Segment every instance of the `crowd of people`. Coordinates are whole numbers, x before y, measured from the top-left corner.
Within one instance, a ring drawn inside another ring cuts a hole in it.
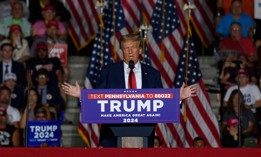
[[[260,49],[260,32],[259,20],[254,19],[254,5],[253,1],[243,0],[217,0],[216,7],[217,15],[215,19],[216,34],[218,46],[218,54],[221,60],[219,62],[219,81],[221,89],[220,91],[221,97],[221,106],[220,110],[221,122],[220,131],[221,129],[221,142],[223,147],[235,147],[244,146],[244,140],[249,137],[259,139],[260,137],[261,108],[260,77],[261,66]]]
[[[19,0],[0,0],[0,50],[1,54],[0,61],[0,147],[12,147],[25,146],[25,136],[24,132],[27,126],[27,121],[46,120],[58,120],[63,121],[63,114],[67,100],[65,95],[61,90],[61,84],[68,79],[69,73],[67,67],[61,64],[61,60],[56,57],[49,57],[49,44],[67,44],[67,23],[71,16],[69,11],[64,7],[63,3],[57,0],[36,0],[30,1],[29,6],[26,6],[25,1]]]

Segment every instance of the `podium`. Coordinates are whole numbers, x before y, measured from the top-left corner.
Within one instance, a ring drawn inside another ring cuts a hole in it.
[[[141,147],[145,148],[149,147],[149,137],[151,136],[155,129],[155,124],[148,125],[149,124],[142,126],[143,125],[137,126],[138,125],[122,126],[111,126],[111,129],[113,133],[117,138],[117,147],[121,148],[128,147],[136,147],[141,148]],[[130,142],[127,142],[128,141]]]
[[[150,138],[154,136],[156,123],[180,123],[180,100],[179,89],[171,89],[137,89],[133,90],[127,89],[98,89],[94,90],[82,89],[81,94],[82,105],[81,110],[81,119],[82,123],[94,123],[103,124],[109,127],[101,127],[106,129],[101,131],[100,137],[102,140],[109,139],[117,139],[117,147],[139,148],[152,146],[154,141]],[[113,146],[116,146],[114,142]]]

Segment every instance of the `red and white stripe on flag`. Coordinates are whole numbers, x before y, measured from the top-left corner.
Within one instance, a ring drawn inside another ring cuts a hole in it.
[[[72,39],[74,44],[78,50],[86,46],[95,36],[99,23],[99,16],[97,11],[95,7],[96,0],[66,0],[66,5],[71,14],[72,17],[68,24],[69,31],[69,35],[70,35]]]

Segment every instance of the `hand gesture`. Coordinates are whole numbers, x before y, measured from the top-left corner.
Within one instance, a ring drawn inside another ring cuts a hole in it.
[[[64,93],[74,97],[80,98],[81,96],[81,89],[77,81],[76,80],[75,85],[72,85],[66,82],[65,82],[61,85],[64,92]]]
[[[191,85],[187,87],[185,87],[185,83],[183,83],[182,87],[180,89],[180,97],[181,101],[183,99],[185,99],[192,96],[196,96],[197,88],[198,90],[198,85],[196,84]]]

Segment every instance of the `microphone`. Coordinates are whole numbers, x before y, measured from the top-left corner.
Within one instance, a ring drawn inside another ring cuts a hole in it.
[[[244,63],[240,60],[233,60],[232,63],[239,65],[237,64],[242,64]]]
[[[129,67],[132,71],[134,68],[134,62],[135,61],[131,60],[129,62]]]

